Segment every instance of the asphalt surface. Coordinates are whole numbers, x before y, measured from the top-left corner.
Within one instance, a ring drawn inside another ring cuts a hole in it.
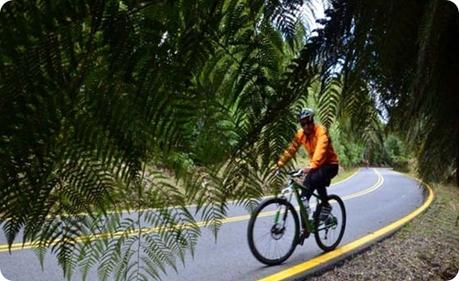
[[[226,280],[255,280],[265,277],[296,265],[318,256],[322,253],[312,236],[307,240],[303,246],[299,246],[288,260],[279,266],[267,267],[256,260],[250,252],[247,241],[247,231],[248,219],[224,223],[219,231],[217,241],[211,231],[207,229],[202,229],[202,233],[193,257],[187,256],[184,264],[178,263],[176,273],[171,267],[163,277],[163,280],[179,281]],[[415,180],[400,175],[389,169],[362,169],[347,181],[328,187],[328,194],[336,194],[343,198],[346,207],[347,219],[346,230],[340,246],[362,237],[406,216],[423,203],[423,190]],[[34,250],[29,249],[11,252],[0,252],[0,270],[7,279],[13,281],[57,281],[64,280],[62,271],[53,255],[49,254],[45,258],[43,271]],[[228,217],[234,217],[248,215],[247,211],[239,206],[231,206]],[[97,280],[97,273],[93,271],[88,274],[87,280]],[[81,280],[81,276],[77,272],[71,280]],[[4,244],[4,237],[0,237],[0,244]]]

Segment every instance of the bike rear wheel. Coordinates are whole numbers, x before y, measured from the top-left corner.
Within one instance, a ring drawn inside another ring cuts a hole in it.
[[[344,204],[341,198],[336,195],[329,195],[328,198],[328,202],[332,208],[329,217],[323,221],[321,221],[320,216],[325,203],[321,202],[317,206],[316,210],[314,214],[314,219],[315,227],[316,231],[314,233],[315,239],[319,247],[324,251],[330,251],[336,248],[341,241],[345,230],[346,222],[346,213],[345,209]]]
[[[261,203],[252,214],[248,227],[248,240],[250,250],[257,260],[267,265],[277,265],[285,261],[292,254],[296,247],[298,241],[299,231],[299,222],[298,215],[293,206],[287,200],[279,198],[271,198]]]

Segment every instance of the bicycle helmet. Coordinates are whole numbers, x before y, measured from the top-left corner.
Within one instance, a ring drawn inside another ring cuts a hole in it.
[[[303,108],[303,110],[302,108],[298,114],[298,120],[301,120],[307,118],[313,118],[314,116],[314,110],[310,108]]]

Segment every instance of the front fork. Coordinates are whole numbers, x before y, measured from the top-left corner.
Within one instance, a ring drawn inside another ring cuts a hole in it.
[[[301,225],[301,229],[308,234],[306,235],[309,236],[309,233],[313,233],[314,231],[314,225],[312,220],[309,220],[309,215],[310,215],[306,209],[303,202],[302,202],[299,191],[301,190],[302,186],[296,183],[293,184],[299,185],[293,189],[296,195],[297,201],[298,201]]]
[[[287,216],[288,209],[286,205],[285,208],[285,209],[279,208],[276,212],[274,220],[275,225],[279,225],[279,219],[282,214],[282,223],[281,227],[283,228],[285,225],[285,223]],[[292,197],[292,193],[288,194],[287,195],[284,191],[281,196],[281,198],[284,198],[288,201],[289,203]],[[287,200],[286,195],[290,196],[289,197],[288,200]]]
[[[302,241],[311,233],[315,232],[315,227],[313,221],[309,219],[309,215],[301,199],[299,191],[302,187],[298,184],[293,181],[289,183],[289,187],[283,190],[280,197],[285,199],[289,202],[291,202],[294,193],[295,193],[297,200],[299,208],[300,218],[301,223],[300,242],[302,245]],[[278,209],[275,215],[275,224],[278,224],[281,213],[281,209]],[[287,207],[283,213],[283,220],[282,227],[284,227],[285,221],[287,214]]]

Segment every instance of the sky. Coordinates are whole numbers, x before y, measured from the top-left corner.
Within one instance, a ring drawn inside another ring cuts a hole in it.
[[[302,10],[303,20],[307,27],[309,31],[311,31],[315,29],[320,27],[320,25],[316,23],[316,19],[321,19],[325,17],[324,11],[325,11],[324,5],[324,1],[320,0],[311,0],[309,1],[305,1],[305,3],[302,8]]]

